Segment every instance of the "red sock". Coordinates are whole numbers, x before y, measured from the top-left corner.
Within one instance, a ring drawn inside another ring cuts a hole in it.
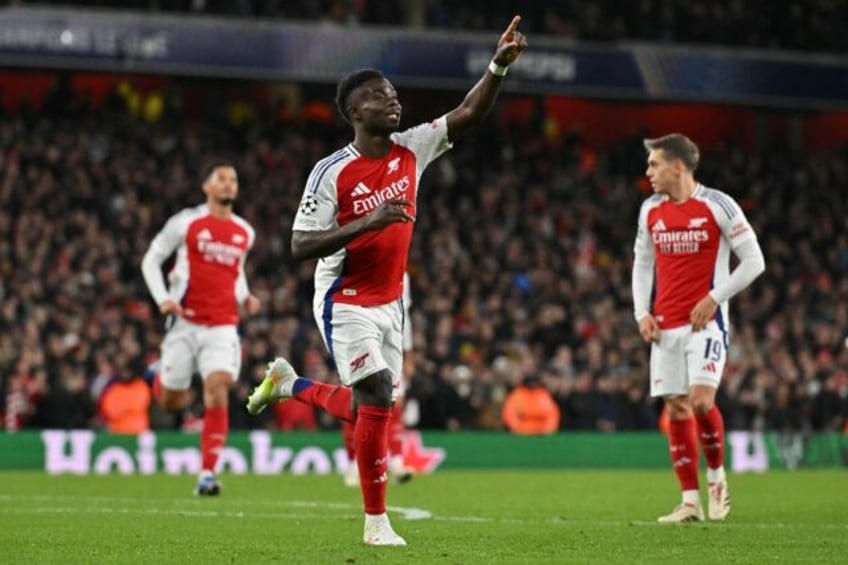
[[[354,440],[355,425],[350,422],[344,421],[341,428],[344,442],[344,446],[350,461],[354,460],[355,453],[354,444],[355,438]]]
[[[388,448],[390,456],[397,456],[403,454],[403,444],[404,426],[402,419],[403,408],[401,402],[396,402],[391,411],[388,432]]]
[[[216,407],[212,408],[204,408],[203,427],[201,435],[201,448],[202,470],[214,472],[220,452],[226,443],[229,425],[228,418],[228,409],[225,407]]]
[[[696,414],[696,418],[699,440],[709,468],[716,469],[724,465],[724,428],[723,417],[717,406],[713,405],[712,409],[705,414]]]
[[[671,420],[669,427],[669,443],[671,459],[682,490],[695,490],[699,489],[698,476],[698,453],[694,419],[690,418],[686,420]]]
[[[293,398],[310,405],[319,407],[337,418],[347,422],[354,422],[354,417],[352,410],[352,393],[350,388],[339,385],[333,386],[299,377],[295,384]]]
[[[359,406],[355,427],[355,455],[360,477],[360,484],[362,492],[365,512],[369,514],[382,514],[386,512],[386,490],[387,480],[386,475],[388,463],[388,428],[391,409],[371,406]]]

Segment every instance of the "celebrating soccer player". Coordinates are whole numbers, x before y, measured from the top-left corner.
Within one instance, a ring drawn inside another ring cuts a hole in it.
[[[142,261],[144,279],[161,313],[167,316],[169,327],[162,344],[157,400],[165,410],[181,411],[190,400],[189,390],[193,373],[199,373],[203,381],[204,416],[201,437],[201,471],[195,490],[197,495],[218,495],[221,487],[215,475],[219,453],[226,443],[229,428],[228,411],[228,392],[240,371],[241,349],[237,328],[240,304],[251,314],[259,311],[260,303],[249,291],[244,269],[245,258],[254,241],[255,231],[245,220],[233,213],[233,205],[238,193],[238,179],[234,167],[224,162],[215,162],[207,171],[202,186],[206,196],[206,204],[184,210],[170,218],[153,240]],[[176,251],[176,257],[167,288],[160,265]]]
[[[515,16],[499,40],[497,49],[487,70],[458,107],[438,119],[398,133],[402,109],[394,87],[379,70],[358,70],[339,81],[336,101],[341,115],[354,127],[354,141],[316,164],[309,176],[293,228],[292,249],[297,260],[320,258],[315,271],[314,312],[326,345],[337,366],[343,387],[333,387],[298,377],[289,363],[280,357],[271,363],[266,377],[249,398],[248,411],[256,414],[272,401],[291,397],[320,407],[342,420],[355,421],[354,442],[365,512],[364,543],[371,545],[407,545],[404,539],[393,531],[386,513],[386,484],[388,429],[393,401],[397,398],[403,362],[402,345],[403,317],[401,299],[403,279],[416,211],[416,195],[420,177],[427,165],[476,127],[492,107],[508,69],[527,45],[518,28],[520,17]]]
[[[668,439],[671,459],[682,489],[682,502],[669,514],[658,519],[662,523],[678,523],[704,520],[699,492],[697,444],[699,440],[707,463],[708,513],[711,520],[722,520],[730,513],[730,500],[724,468],[724,423],[714,400],[726,360],[729,336],[728,300],[749,285],[765,268],[764,258],[755,234],[738,204],[728,194],[699,184],[693,176],[699,161],[699,149],[688,137],[676,133],[644,141],[648,154],[646,173],[655,193],[644,202],[639,213],[632,278],[634,312],[642,339],[651,344],[650,387],[652,397],[664,397],[670,420]],[[731,274],[729,267],[731,250],[740,262]],[[655,281],[655,299],[650,304]]]

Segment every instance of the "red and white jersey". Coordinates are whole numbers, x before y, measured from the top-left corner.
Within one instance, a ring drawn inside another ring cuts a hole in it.
[[[181,303],[186,320],[203,325],[236,325],[239,319],[238,306],[249,294],[244,268],[246,256],[255,239],[255,231],[244,219],[234,214],[228,220],[213,217],[205,205],[185,209],[170,218],[151,243],[142,263],[142,270],[148,289],[158,305],[169,298]],[[168,276],[168,289],[165,285],[160,265],[176,251],[176,260]]]
[[[665,195],[655,195],[645,201],[640,210],[634,253],[639,257],[655,261],[655,297],[651,311],[661,329],[675,328],[690,323],[690,313],[694,306],[715,287],[723,283],[730,275],[730,251],[756,236],[740,207],[731,197],[720,191],[698,184],[691,198],[681,203],[675,202]],[[715,317],[724,330],[728,319],[727,302],[720,304]]]
[[[447,134],[447,124],[444,116],[436,120],[392,135],[393,145],[385,157],[374,159],[363,156],[350,144],[317,163],[310,174],[293,227],[297,231],[323,231],[343,226],[373,212],[386,200],[402,198],[414,203],[409,215],[415,216],[418,182],[426,166],[451,147]],[[403,288],[403,279],[413,227],[413,223],[394,223],[380,230],[362,234],[336,253],[318,261],[315,273],[315,302],[319,303],[328,298],[331,302],[365,306],[384,305],[400,298]]]

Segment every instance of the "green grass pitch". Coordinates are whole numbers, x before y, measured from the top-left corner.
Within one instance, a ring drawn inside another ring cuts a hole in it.
[[[361,544],[362,516],[358,490],[344,487],[340,476],[223,476],[223,496],[203,499],[192,496],[192,476],[50,476],[34,472],[0,472],[0,563],[216,564],[295,563],[314,564],[423,563],[467,564],[490,563],[651,563],[848,563],[848,476],[844,470],[784,472],[730,476],[733,510],[727,522],[663,526],[656,524],[655,517],[670,510],[679,496],[672,471],[444,471],[416,478],[407,485],[389,487],[390,515],[396,530],[408,540],[407,548],[371,548]]]

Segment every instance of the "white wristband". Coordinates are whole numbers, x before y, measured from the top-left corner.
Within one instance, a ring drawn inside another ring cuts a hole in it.
[[[501,77],[505,76],[508,70],[508,66],[503,66],[499,65],[492,59],[488,67],[489,72],[496,76]]]

